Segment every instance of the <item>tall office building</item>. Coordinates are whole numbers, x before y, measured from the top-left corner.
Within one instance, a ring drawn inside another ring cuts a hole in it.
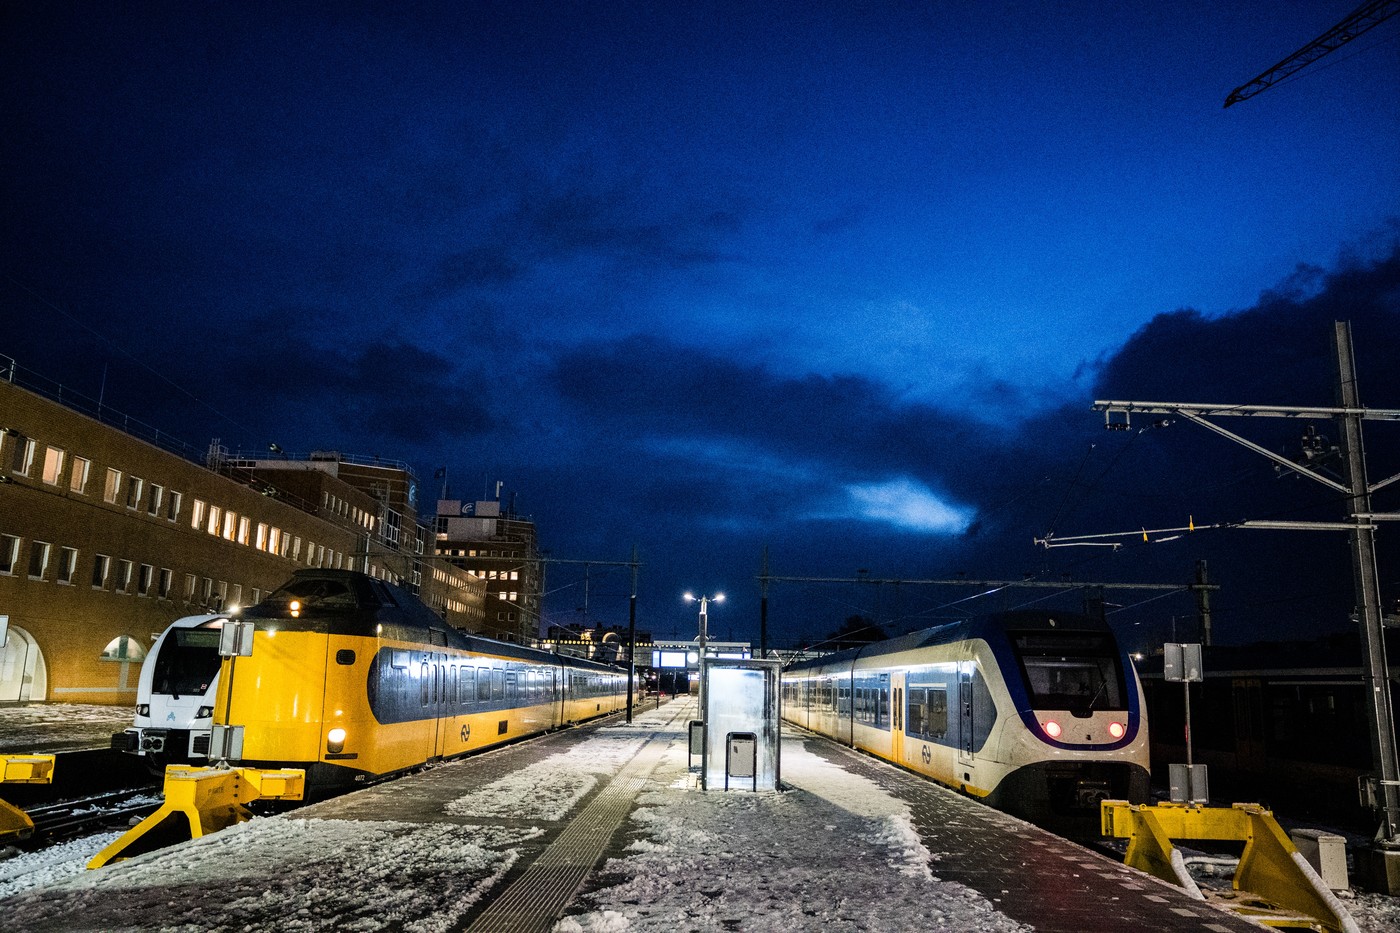
[[[498,500],[468,501],[443,499],[437,503],[436,555],[454,566],[471,572],[485,581],[486,595],[482,634],[529,644],[538,637],[542,591],[541,562],[534,523],[516,515],[512,509],[503,510]]]

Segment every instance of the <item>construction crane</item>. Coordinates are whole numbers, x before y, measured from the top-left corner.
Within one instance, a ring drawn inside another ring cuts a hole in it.
[[[1364,3],[1331,29],[1248,82],[1232,90],[1224,102],[1225,108],[1254,96],[1291,76],[1326,55],[1350,42],[1400,11],[1400,0],[1372,0]]]

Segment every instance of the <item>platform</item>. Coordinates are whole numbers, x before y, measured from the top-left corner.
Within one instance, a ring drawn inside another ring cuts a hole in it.
[[[782,745],[782,793],[699,791],[688,764],[686,727],[695,703],[684,699],[641,711],[631,725],[617,717],[431,769],[279,816],[260,818],[221,833],[0,900],[5,926],[35,931],[172,929],[545,931],[826,930],[1124,931],[1258,931],[1258,927],[1188,897],[1179,890],[914,776],[805,733],[787,732]]]

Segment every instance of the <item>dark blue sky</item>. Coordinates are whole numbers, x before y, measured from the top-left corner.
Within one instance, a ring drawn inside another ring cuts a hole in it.
[[[425,479],[445,463],[455,496],[474,497],[500,479],[556,558],[643,561],[641,623],[659,633],[693,630],[684,588],[731,593],[713,623],[753,634],[762,548],[776,574],[926,578],[953,575],[1184,581],[1200,556],[1221,580],[1219,633],[1228,640],[1347,624],[1345,541],[1239,532],[1115,553],[1035,550],[1032,537],[1243,518],[1292,509],[1296,486],[1214,437],[1104,435],[1094,397],[1330,404],[1328,330],[1333,317],[1355,318],[1366,402],[1400,408],[1400,389],[1376,349],[1400,342],[1395,271],[1400,209],[1400,21],[1388,22],[1291,81],[1226,111],[1224,95],[1340,20],[1352,4],[1314,2],[1162,5],[1012,3],[534,4],[70,4],[8,2],[0,13],[4,269],[0,351],[198,444],[340,450],[408,459]],[[829,631],[851,613],[875,614],[895,628],[1048,595],[1023,591],[963,603],[970,591],[787,584],[773,589],[772,620],[779,639]],[[591,580],[590,618],[624,620],[626,573]],[[575,621],[583,588],[572,565],[551,569],[551,618]],[[1176,596],[1118,614],[1124,627],[1160,630],[1192,605]],[[1299,432],[1293,423],[1262,439],[1281,449]]]

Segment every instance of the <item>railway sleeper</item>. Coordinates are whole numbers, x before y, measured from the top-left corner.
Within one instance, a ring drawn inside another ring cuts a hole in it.
[[[1121,800],[1104,800],[1099,807],[1103,836],[1129,840],[1124,864],[1181,887],[1200,900],[1208,899],[1186,869],[1185,860],[1173,841],[1182,840],[1244,843],[1232,884],[1233,890],[1250,896],[1212,901],[1260,924],[1274,928],[1307,929],[1339,933],[1357,933],[1358,928],[1344,906],[1310,866],[1268,810],[1257,804],[1238,803],[1229,808],[1177,803],[1137,805]]]
[[[301,800],[304,794],[305,771],[301,769],[265,769],[232,767],[225,765],[206,767],[171,765],[166,770],[163,805],[96,855],[87,865],[90,870],[181,842],[199,838],[249,819],[252,815],[244,805],[259,800]]]

